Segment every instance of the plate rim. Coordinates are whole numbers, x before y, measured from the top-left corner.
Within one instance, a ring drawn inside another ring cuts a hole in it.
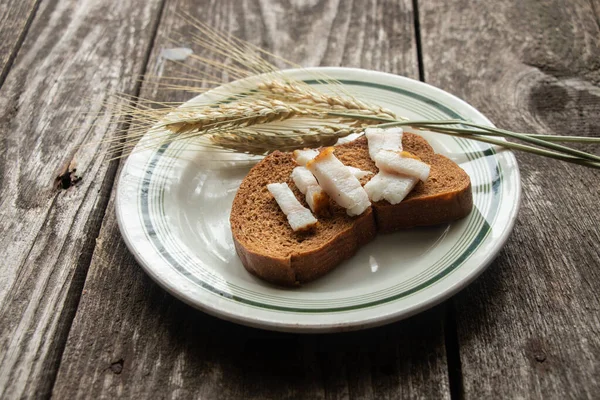
[[[500,237],[495,239],[492,247],[474,269],[466,276],[454,283],[447,289],[414,304],[396,313],[379,315],[363,319],[360,323],[353,321],[349,323],[332,323],[294,324],[268,319],[257,319],[239,312],[234,312],[211,302],[199,303],[169,285],[152,267],[145,262],[125,228],[125,212],[121,189],[121,181],[126,172],[130,158],[126,160],[119,176],[115,205],[118,225],[122,236],[129,250],[146,273],[159,285],[177,298],[194,307],[214,316],[245,325],[265,329],[294,332],[334,332],[361,329],[378,326],[406,318],[432,307],[452,296],[475,280],[488,266],[505,244],[513,229],[521,202],[521,186],[519,166],[514,155],[511,151],[502,151],[503,160],[510,168],[515,188],[515,198],[508,213],[508,222]],[[314,67],[309,68],[282,70],[287,73],[309,72],[313,71],[337,74],[357,73],[363,75],[365,83],[369,81],[369,75],[378,75],[389,79],[400,80],[409,85],[423,86],[435,94],[440,94],[444,97],[448,97],[480,118],[493,126],[491,122],[479,111],[463,100],[443,90],[429,84],[403,76],[376,71],[357,68],[331,67]],[[227,84],[211,90],[220,89]],[[442,99],[441,104],[448,104]],[[250,307],[245,304],[239,307]],[[191,101],[201,96],[195,96]]]

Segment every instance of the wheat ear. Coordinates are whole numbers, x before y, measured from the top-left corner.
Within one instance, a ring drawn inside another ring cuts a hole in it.
[[[355,128],[346,126],[324,125],[323,126],[315,127],[304,130],[295,129],[290,131],[284,131],[256,129],[242,129],[231,131],[218,132],[210,135],[211,142],[215,145],[232,151],[256,155],[265,155],[275,150],[284,151],[292,151],[298,149],[311,148],[323,146],[331,146],[335,144],[338,139],[352,134],[362,132],[362,128]]]
[[[277,100],[270,99],[266,100],[238,101],[232,103],[222,104],[215,106],[206,106],[199,108],[192,106],[179,108],[167,115],[161,125],[173,133],[180,134],[220,128],[241,128],[261,124],[286,120],[298,116],[318,116],[318,114],[309,110]]]

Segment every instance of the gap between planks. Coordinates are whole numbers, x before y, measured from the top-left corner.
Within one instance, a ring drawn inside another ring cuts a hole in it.
[[[419,5],[418,0],[412,0],[413,10],[415,37],[417,55],[418,67],[419,80],[425,83],[425,77],[424,68],[422,47],[421,36],[420,24],[419,9]]]
[[[445,302],[444,315],[444,335],[450,394],[451,399],[464,399],[464,389],[462,373],[462,368],[460,360],[460,351],[458,339],[454,303],[451,297]],[[412,0],[413,8],[414,26],[418,66],[419,80],[426,83],[421,35],[419,9],[419,0]]]
[[[30,27],[37,13],[41,0],[36,0],[32,7],[26,20],[25,24],[14,45],[10,52],[5,64],[0,72],[0,89],[2,87],[8,74],[11,69],[15,59],[26,37],[29,32]]]

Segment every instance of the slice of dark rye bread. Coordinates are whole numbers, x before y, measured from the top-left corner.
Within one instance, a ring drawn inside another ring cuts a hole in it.
[[[290,177],[292,170],[297,166],[291,153],[274,152],[253,167],[241,184],[233,202],[230,220],[236,251],[246,269],[264,280],[281,285],[292,286],[313,280],[327,273],[343,261],[353,256],[360,247],[373,239],[378,232],[386,232],[418,226],[427,226],[450,222],[468,215],[472,208],[472,198],[470,178],[457,164],[443,156],[435,153],[429,144],[420,136],[409,133],[403,133],[403,149],[416,155],[432,166],[427,182],[419,182],[407,197],[396,206],[384,201],[376,202],[360,216],[351,217],[331,200],[331,216],[318,216],[319,222],[315,232],[301,233],[293,232],[284,214],[266,187],[269,183],[286,182],[303,205],[308,207],[304,198]],[[344,164],[375,173],[379,171],[369,156],[367,140],[364,136],[352,142],[335,147],[335,154]],[[363,185],[374,175],[361,179]]]

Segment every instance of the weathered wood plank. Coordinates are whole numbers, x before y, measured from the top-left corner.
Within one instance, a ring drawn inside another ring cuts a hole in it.
[[[0,3],[0,40],[0,86],[2,85],[12,62],[25,36],[30,23],[34,15],[40,0],[2,0]]]
[[[93,257],[82,298],[66,348],[53,394],[58,398],[82,397],[181,398],[265,399],[306,398],[317,399],[378,398],[449,398],[443,329],[444,308],[439,308],[405,322],[374,330],[338,335],[300,335],[269,332],[234,325],[193,310],[164,292],[145,275],[129,253],[119,235],[111,202]],[[183,7],[213,26],[229,31],[305,65],[349,65],[375,68],[417,76],[417,66],[410,1],[354,3],[351,7],[336,1],[288,2],[284,5],[274,1],[246,2],[221,1]],[[172,36],[185,30],[173,13],[175,3],[168,6],[159,31]],[[181,100],[190,95],[157,93],[152,85],[144,85],[144,97]],[[158,42],[148,71],[170,73],[158,58],[164,42]]]
[[[600,278],[600,214],[597,210],[600,197],[599,172],[523,154],[518,154],[523,184],[522,206],[514,232],[502,253],[488,271],[467,290],[455,297],[460,355],[465,398],[598,398],[600,394],[600,319],[600,300],[596,283]],[[600,112],[600,45],[599,2],[586,0],[541,2],[509,0],[494,2],[452,0],[420,2],[421,30],[426,80],[463,98],[481,110],[498,125],[512,130],[559,134],[600,135],[598,116]],[[599,152],[590,145],[586,150]]]
[[[161,8],[161,0],[144,2],[80,1],[43,1],[0,93],[0,258],[3,262],[0,267],[0,398],[45,397],[50,394],[60,358],[78,302],[93,248],[110,194],[117,163],[105,162],[102,151],[107,146],[99,142],[116,128],[109,126],[107,118],[82,117],[83,112],[98,113],[108,91],[134,92],[137,78],[145,66]],[[63,191],[57,187],[56,176],[76,163],[83,180],[77,185]],[[82,143],[96,143],[80,149]]]

